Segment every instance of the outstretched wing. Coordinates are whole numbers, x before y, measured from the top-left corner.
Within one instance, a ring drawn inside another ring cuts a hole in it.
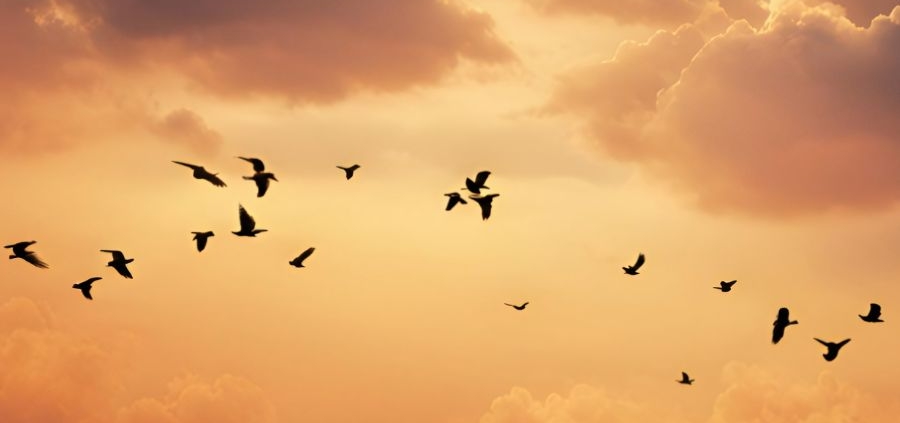
[[[875,303],[871,303],[870,306],[870,310],[869,315],[875,317],[880,316],[881,312],[881,307],[879,304]]]
[[[240,157],[240,155],[238,158],[246,161],[252,164],[255,172],[261,172],[265,170],[265,166],[262,160],[255,158]]]
[[[115,270],[116,270],[124,277],[129,279],[133,279],[132,275],[127,267],[125,263],[114,266]]]
[[[785,326],[780,324],[776,321],[773,329],[772,344],[776,344],[783,338],[784,334]]]
[[[450,196],[446,207],[446,211],[449,211],[454,208],[455,205],[461,201],[459,197],[457,196]]]
[[[840,348],[847,344],[847,343],[851,341],[852,340],[848,338],[836,344],[838,348]]]
[[[183,162],[177,161],[171,161],[174,163],[191,168],[191,169],[196,170],[200,168],[200,166],[195,165]]]
[[[113,261],[122,261],[126,260],[124,255],[121,251],[115,250],[99,250],[102,252],[111,253],[113,258]]]
[[[474,182],[480,187],[483,187],[491,173],[490,171],[482,171],[477,174]]]
[[[301,253],[295,260],[297,260],[301,262],[305,260],[307,258],[312,255],[315,250],[315,248],[314,247],[310,247]]]
[[[643,253],[640,253],[634,265],[633,266],[633,270],[638,270],[645,262],[645,257]]]
[[[43,261],[34,253],[30,252],[26,252],[23,254],[19,254],[19,258],[20,257],[29,263],[39,268],[46,269],[50,267]]]
[[[688,381],[690,379],[688,374],[686,372],[682,372],[682,380],[684,381]]]
[[[466,178],[466,183],[465,181],[466,189],[469,191],[476,194],[480,194],[480,186],[469,178]]]
[[[80,288],[81,291],[84,297],[90,300],[92,300],[93,299],[91,293],[91,285],[85,285]]]
[[[226,185],[223,180],[222,180],[214,174],[207,171],[204,171],[201,176],[201,178],[208,181],[214,185],[218,187],[225,187]]]
[[[37,242],[35,241],[23,241],[25,242],[20,242],[10,245],[5,246],[4,248],[11,248],[15,255],[26,255],[31,252],[26,251],[28,246],[29,246]]]
[[[258,197],[263,197],[265,193],[266,193],[269,186],[269,179],[267,178],[255,178],[255,182],[257,186],[258,190],[257,198]]]
[[[242,232],[250,232],[254,230],[256,225],[255,221],[243,207],[239,205],[239,217],[241,229]]]
[[[208,238],[209,237],[203,236],[202,236],[194,238],[197,240],[197,246],[198,252],[202,252],[205,248],[207,244]]]
[[[818,338],[814,338],[814,340],[815,340],[821,344],[827,347],[831,344]]]

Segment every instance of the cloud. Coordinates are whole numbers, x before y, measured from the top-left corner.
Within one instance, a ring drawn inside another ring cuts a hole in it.
[[[667,1],[645,0],[619,1],[613,0],[527,0],[541,10],[548,13],[591,13],[609,17],[621,23],[628,24],[640,23],[652,25],[677,26],[683,23],[694,21],[709,2],[708,0],[675,0]]]
[[[720,36],[714,37],[692,56],[688,47],[680,50],[687,62],[676,78],[649,78],[637,84],[623,83],[626,93],[611,88],[621,83],[623,75],[648,73],[646,68],[670,71],[682,63],[662,53],[654,41],[631,47],[643,60],[616,59],[570,76],[559,89],[550,108],[573,113],[584,120],[598,143],[613,156],[638,163],[696,197],[698,204],[711,211],[727,211],[770,216],[809,214],[832,208],[854,209],[887,207],[900,197],[900,171],[895,164],[898,157],[900,122],[894,115],[900,108],[900,87],[895,76],[900,74],[900,55],[895,47],[900,43],[900,7],[889,17],[877,18],[867,30],[847,21],[836,6],[809,7],[793,0],[774,10],[765,27],[758,30],[738,21]],[[649,105],[647,93],[656,92],[655,104]],[[611,96],[619,96],[594,102],[585,99]]]
[[[187,146],[197,153],[210,153],[216,151],[222,142],[222,135],[208,127],[200,116],[190,110],[182,108],[171,112],[151,124],[151,131],[157,134],[162,139],[175,143]]]

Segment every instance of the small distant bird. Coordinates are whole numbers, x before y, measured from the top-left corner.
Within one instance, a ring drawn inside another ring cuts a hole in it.
[[[9,245],[4,246],[4,248],[12,249],[13,254],[8,256],[10,260],[17,258],[20,258],[33,265],[39,268],[46,269],[50,267],[44,262],[32,251],[27,251],[27,248],[31,245],[36,243],[36,241],[24,241]]]
[[[443,194],[449,198],[448,203],[445,210],[449,211],[455,207],[458,203],[464,205],[469,204],[461,196],[458,192]]]
[[[772,343],[777,344],[781,340],[784,335],[785,328],[791,325],[799,324],[796,320],[793,321],[789,320],[789,312],[788,308],[783,307],[778,310],[777,317],[773,324],[774,328],[773,330]]]
[[[682,372],[682,379],[677,381],[678,383],[688,385],[692,385],[695,379],[691,379],[687,373],[686,372]]]
[[[846,339],[838,343],[827,342],[817,338],[813,338],[818,342],[823,345],[827,347],[827,352],[823,356],[827,362],[833,361],[837,356],[841,348],[848,343],[852,339]]]
[[[83,282],[74,284],[73,284],[72,288],[81,290],[84,297],[90,300],[92,300],[91,290],[93,282],[103,279],[100,277],[93,277]]]
[[[723,293],[732,291],[731,290],[733,285],[736,284],[737,280],[727,282],[725,281],[720,281],[720,286],[718,287],[714,287],[714,289],[718,289],[722,291]]]
[[[475,194],[480,194],[480,189],[489,189],[489,187],[485,186],[486,181],[492,172],[488,171],[480,171],[476,176],[474,181],[469,178],[466,178],[466,186],[462,189],[466,189],[471,192]]]
[[[265,172],[258,172],[249,177],[245,176],[242,178],[246,180],[254,180],[258,189],[257,197],[263,197],[269,188],[270,180],[278,181],[273,173]]]
[[[645,257],[643,253],[640,253],[634,265],[632,266],[627,266],[622,268],[626,274],[631,275],[636,275],[640,274],[636,271],[645,263]]]
[[[526,302],[520,305],[516,305],[507,303],[504,303],[504,305],[509,306],[519,311],[520,311],[524,310],[529,303],[530,302]]]
[[[303,264],[304,260],[308,258],[315,251],[315,247],[310,247],[304,251],[298,256],[289,262],[289,264],[295,267],[301,268],[305,267]]]
[[[252,216],[239,204],[239,210],[240,230],[236,232],[232,230],[232,233],[238,236],[242,236],[255,237],[259,233],[268,231],[265,229],[255,229],[256,223]]]
[[[352,165],[354,166],[347,167],[337,166],[337,168],[341,169],[345,172],[347,181],[353,177],[355,171],[360,168],[360,165],[356,164]]]
[[[210,173],[201,166],[194,165],[178,161],[173,161],[173,163],[188,167],[194,170],[193,175],[194,179],[201,179],[206,180],[218,187],[225,187],[226,185],[221,179],[216,176],[217,174]]]
[[[871,303],[869,312],[867,316],[859,315],[859,317],[864,321],[873,323],[880,322],[885,322],[880,319],[881,313],[881,306],[876,303]]]
[[[213,231],[208,231],[206,232],[192,232],[194,235],[193,240],[197,240],[197,248],[198,252],[202,252],[205,248],[207,244],[208,238],[215,235]]]
[[[257,158],[250,158],[238,156],[237,158],[241,159],[248,162],[252,164],[253,168],[253,169],[256,173],[263,172],[265,169],[265,165],[263,161]]]
[[[133,257],[130,259],[126,259],[124,254],[120,251],[116,250],[100,250],[101,252],[112,253],[113,261],[108,262],[107,266],[112,267],[121,275],[126,278],[131,279],[133,278],[132,275],[126,265],[134,261]]]
[[[500,195],[495,193],[484,196],[480,196],[470,195],[469,198],[477,202],[481,208],[481,212],[483,220],[486,220],[491,216],[492,202],[494,198]]]

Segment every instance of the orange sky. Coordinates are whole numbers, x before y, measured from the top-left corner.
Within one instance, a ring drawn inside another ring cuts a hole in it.
[[[49,271],[12,259],[0,271],[0,423],[254,423],[258,422],[433,423],[893,423],[900,414],[897,315],[900,305],[897,260],[900,134],[900,4],[895,0],[796,1],[410,0],[287,1],[0,0],[0,91],[0,190],[3,245],[31,239]],[[445,196],[483,168],[493,171],[488,184],[498,196],[490,221],[480,221],[475,203],[445,213]],[[236,155],[261,157],[278,178],[264,198],[256,198],[249,165]],[[120,249],[133,258],[134,281],[116,275],[99,249]],[[782,305],[799,321],[776,347],[769,342],[772,321]],[[238,204],[244,205],[266,232],[255,238],[236,238]],[[196,180],[171,159],[201,164],[227,181],[227,189]],[[834,362],[825,362],[815,338],[853,339]],[[872,301],[883,305],[885,323],[873,325],[858,320]],[[190,231],[216,231],[204,253],[196,252]],[[621,274],[640,251],[649,259],[637,278]],[[98,275],[90,303],[70,285]],[[286,263],[310,245],[317,248],[302,270]],[[363,165],[350,182],[335,165]],[[723,295],[711,286],[737,278],[734,291]],[[697,380],[691,388],[674,383],[684,369]],[[521,313],[502,304],[530,301]]]

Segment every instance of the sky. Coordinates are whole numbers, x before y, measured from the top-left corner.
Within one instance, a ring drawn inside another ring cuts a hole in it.
[[[897,315],[900,176],[900,4],[895,0],[630,0],[348,0],[336,3],[301,0],[0,0],[0,181],[2,245],[29,240],[49,270],[11,259],[0,264],[0,417],[4,423],[659,423],[893,423],[900,412]],[[489,191],[498,193],[490,220],[481,220],[475,202],[444,211],[448,194],[481,170],[490,170]],[[263,198],[257,198],[250,165],[235,156],[259,157],[278,178]],[[799,321],[776,346],[771,343],[772,320],[781,306]],[[255,238],[237,238],[239,203],[268,231]],[[229,184],[223,189],[197,179],[172,159],[202,165]],[[100,249],[125,251],[134,280],[117,275]],[[852,341],[829,363],[815,338]],[[867,324],[858,318],[875,301],[883,306],[885,323]],[[99,275],[89,302],[70,285]],[[205,251],[197,253],[191,231],[215,231]],[[637,277],[622,274],[640,252],[648,258]],[[317,248],[301,270],[287,263],[309,246]],[[720,280],[739,280],[730,294],[712,289]],[[362,165],[350,181],[334,166]],[[675,383],[683,370],[696,380],[692,387]],[[528,302],[523,312],[503,305]]]

